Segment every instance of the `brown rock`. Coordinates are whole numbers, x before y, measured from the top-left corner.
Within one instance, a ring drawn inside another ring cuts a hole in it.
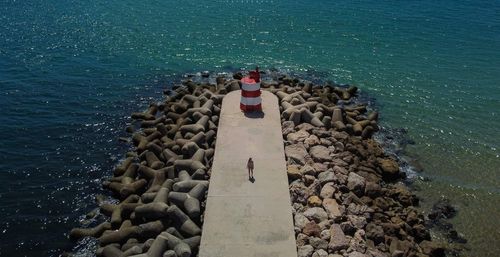
[[[302,231],[305,234],[309,236],[313,236],[318,237],[320,236],[321,230],[318,224],[317,225],[314,221],[310,221],[312,222],[307,223]]]
[[[383,149],[380,146],[375,140],[371,139],[365,141],[365,145],[368,151],[372,154],[378,157],[383,155],[384,153]]]
[[[293,132],[294,132],[294,123],[291,121],[286,121],[282,123],[282,134],[286,136],[287,135]]]
[[[384,159],[380,159],[379,158],[378,163],[382,171],[382,174],[384,178],[389,179],[394,179],[399,177],[399,167],[398,163],[395,160],[388,158]]]
[[[349,221],[345,221],[340,224],[340,226],[343,232],[348,235],[353,236],[355,234],[356,230],[356,229],[353,224]]]
[[[316,179],[314,176],[310,175],[305,175],[304,178],[304,182],[306,186],[308,186],[312,184],[313,184]]]
[[[328,170],[328,166],[326,164],[320,163],[314,163],[312,166],[318,174],[319,173],[323,172],[327,170]]]
[[[311,132],[315,127],[312,125],[308,123],[303,123],[295,127],[299,130],[303,130],[309,132]]]
[[[383,229],[385,234],[387,235],[396,236],[399,234],[400,226],[396,225],[398,224],[388,223],[382,223],[381,225]]]
[[[302,213],[296,213],[294,217],[294,223],[296,227],[298,227],[301,231],[305,226],[306,224],[310,222]]]
[[[297,256],[300,257],[312,257],[312,255],[314,252],[314,248],[310,245],[306,245],[299,247],[297,250]]]
[[[325,171],[326,172],[322,172],[318,175],[318,179],[322,185],[323,185],[330,182],[336,181],[337,178],[333,172]]]
[[[365,217],[358,215],[347,215],[348,219],[353,225],[356,229],[360,230],[364,228],[366,225],[367,224],[366,219]]]
[[[322,204],[327,213],[329,217],[334,219],[341,216],[342,215],[339,209],[339,206],[335,199],[334,199],[326,198],[328,199],[324,199]]]
[[[419,213],[418,215],[417,211],[409,211],[407,215],[406,222],[410,225],[414,225],[421,222],[423,219],[423,217],[419,217]]]
[[[334,157],[331,161],[331,166],[338,166],[343,167],[347,167],[350,165],[347,162],[341,159],[335,158]]]
[[[290,191],[291,201],[295,203],[299,203],[306,204],[308,199],[311,194],[310,190],[302,183],[295,183],[291,185],[290,185],[289,189]],[[295,180],[298,181],[300,180]]]
[[[382,197],[378,197],[374,199],[373,204],[383,210],[387,210],[389,209],[391,205],[391,201],[387,198]]]
[[[366,226],[366,234],[367,238],[371,239],[376,244],[383,242],[384,238],[384,231],[382,227],[377,225],[373,223],[371,223]]]
[[[289,179],[293,180],[300,179],[302,176],[300,172],[300,166],[296,165],[288,165],[287,170],[287,174]]]
[[[403,253],[409,253],[412,247],[412,243],[406,240],[399,240],[395,238],[393,238],[390,244],[389,251],[394,257],[395,253],[399,253],[398,252],[405,254]]]
[[[297,236],[296,242],[297,246],[303,246],[307,244],[308,242],[308,238],[310,238],[306,235],[302,233],[299,233]]]
[[[319,138],[315,135],[310,135],[306,140],[305,138],[304,143],[310,145],[308,146],[312,146],[320,144],[320,142]]]
[[[372,205],[373,200],[371,200],[373,199],[367,196],[364,196],[360,198],[360,201],[366,205],[368,206]]]
[[[303,130],[299,130],[298,132],[288,134],[286,139],[292,143],[297,143],[302,142],[310,136],[310,135],[307,131]]]
[[[327,219],[328,217],[328,215],[323,208],[318,207],[314,207],[309,209],[308,209],[303,213],[309,220],[313,220],[319,223]]]
[[[396,187],[389,192],[390,196],[396,199],[405,206],[409,206],[418,204],[418,198],[413,194],[403,185],[396,185]]]
[[[445,248],[440,245],[437,243],[425,240],[419,244],[419,245],[422,250],[423,253],[432,257],[442,257],[446,256],[445,253]]]
[[[317,207],[321,206],[322,202],[322,201],[318,196],[314,195],[308,198],[308,205],[312,207]]]
[[[240,72],[235,73],[233,74],[233,78],[237,80],[241,80],[243,78],[243,74]]]
[[[416,224],[418,225],[414,225],[412,229],[412,233],[415,238],[417,242],[424,240],[430,240],[430,234],[423,224]]]
[[[286,146],[285,147],[285,153],[286,157],[292,160],[296,163],[302,165],[306,164],[306,161],[309,157],[307,152],[303,144],[294,144]]]
[[[309,242],[311,246],[312,246],[316,249],[321,249],[326,250],[328,247],[328,243],[327,241],[317,237],[311,237],[310,239],[309,237]]]
[[[332,251],[336,251],[340,250],[345,249],[349,246],[349,241],[345,236],[339,224],[332,224],[331,228],[330,229],[330,235],[331,235],[329,244],[328,245],[328,249]]]
[[[309,151],[310,155],[313,159],[314,161],[319,162],[325,162],[330,160],[331,159],[330,154],[330,150],[326,147],[321,145],[318,145],[311,147]]]
[[[300,174],[304,175],[308,175],[315,176],[316,174],[316,173],[315,169],[311,166],[307,164],[303,166],[300,169]]]
[[[332,169],[335,174],[339,174],[348,175],[348,173],[349,173],[347,169],[343,167],[335,165]]]
[[[324,138],[321,138],[320,140],[320,144],[324,145],[325,146],[329,146],[333,144],[332,141],[329,140]]]
[[[332,198],[334,193],[335,193],[336,189],[334,187],[332,182],[328,182],[330,183],[326,183],[322,188],[320,192],[320,197],[324,199]]]
[[[331,136],[331,132],[326,130],[323,128],[317,128],[313,129],[312,133],[319,137],[320,138],[327,138]]]
[[[348,255],[348,257],[366,257],[370,256],[356,251],[352,252],[351,251]]]
[[[367,182],[365,186],[365,194],[371,197],[376,197],[380,195],[381,193],[381,187],[378,183],[368,182]]]
[[[365,183],[365,179],[357,174],[353,172],[350,172],[348,176],[347,187],[353,192],[357,195],[360,196],[364,193]]]

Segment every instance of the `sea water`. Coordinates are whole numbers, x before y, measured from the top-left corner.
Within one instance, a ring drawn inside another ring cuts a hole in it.
[[[413,184],[425,210],[442,197],[449,198],[460,211],[452,223],[469,241],[468,256],[493,256],[500,251],[498,226],[500,202],[500,1],[469,0],[347,1],[289,1],[281,0],[149,1],[3,0],[0,4],[0,183],[0,256],[56,256],[64,250],[70,250],[75,246],[67,238],[68,231],[84,220],[84,214],[96,207],[93,197],[102,192],[99,181],[110,173],[129,146],[118,141],[132,111],[142,110],[152,101],[161,99],[161,92],[185,73],[204,70],[223,71],[252,67],[272,68],[359,86],[363,92],[376,99],[376,106],[381,112],[381,124],[388,128],[404,128],[415,143],[406,149],[408,155],[416,158],[423,171],[416,174]]]

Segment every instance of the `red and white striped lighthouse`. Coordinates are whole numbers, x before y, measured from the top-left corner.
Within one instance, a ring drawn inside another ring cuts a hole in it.
[[[254,71],[250,71],[250,75],[241,79],[242,87],[241,94],[240,109],[244,112],[261,111],[262,109],[261,101],[260,80],[260,74],[258,68]]]

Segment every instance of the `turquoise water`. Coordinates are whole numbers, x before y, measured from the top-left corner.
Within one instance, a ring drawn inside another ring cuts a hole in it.
[[[410,137],[417,143],[407,150],[419,159],[424,171],[419,174],[430,181],[415,180],[425,209],[442,196],[452,199],[459,209],[459,214],[452,222],[469,240],[470,256],[493,256],[500,251],[500,235],[496,227],[500,211],[500,118],[500,1],[263,1],[107,1],[3,0],[0,7],[0,140],[0,211],[4,214],[0,222],[0,256],[52,256],[73,246],[64,236],[94,205],[92,197],[100,191],[98,180],[107,174],[127,148],[118,141],[131,111],[143,108],[154,98],[159,100],[162,89],[187,72],[203,70],[221,71],[254,65],[318,76],[340,82],[357,84],[367,93],[376,98],[384,126],[407,128]]]

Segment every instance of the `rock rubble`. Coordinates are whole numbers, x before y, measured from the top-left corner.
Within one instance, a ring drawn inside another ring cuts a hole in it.
[[[324,86],[283,75],[276,79],[262,81],[262,89],[276,94],[279,99],[284,144],[298,253],[298,257],[381,256],[444,256],[444,246],[432,241],[422,213],[417,209],[418,199],[398,180],[404,177],[396,160],[386,154],[372,136],[378,129],[378,113],[353,100],[357,93],[357,87]],[[218,76],[215,80],[216,84],[195,82],[188,80],[165,91],[166,101],[150,105],[148,110],[130,115],[136,122],[125,130],[130,133],[134,148],[114,170],[112,177],[103,182],[103,187],[109,189],[120,202],[115,204],[99,201],[99,212],[108,217],[107,221],[90,228],[74,228],[69,237],[76,240],[86,237],[98,237],[99,245],[95,255],[106,257],[128,257],[197,256],[202,230],[204,205],[208,188],[222,98],[226,93],[240,89],[240,72],[232,77]],[[431,214],[437,217],[443,215],[444,207]]]

